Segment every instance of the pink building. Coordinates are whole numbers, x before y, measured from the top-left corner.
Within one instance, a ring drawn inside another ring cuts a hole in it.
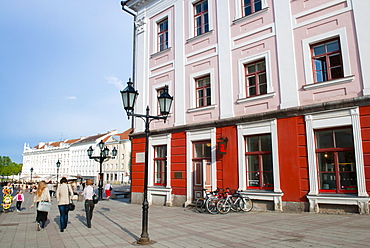
[[[174,99],[171,113],[167,121],[152,121],[149,148],[149,178],[148,191],[150,204],[189,205],[202,195],[202,189],[214,190],[218,187],[240,190],[254,200],[256,209],[307,211],[330,211],[335,208],[369,214],[370,170],[370,71],[366,70],[370,63],[368,59],[370,36],[366,28],[369,7],[364,0],[165,0],[158,1],[130,0],[122,2],[123,9],[135,16],[135,64],[134,86],[140,92],[135,111],[142,114],[149,105],[152,115],[158,115],[157,96],[167,84]],[[141,202],[143,185],[144,122],[135,119],[135,132],[132,137],[132,202]]]

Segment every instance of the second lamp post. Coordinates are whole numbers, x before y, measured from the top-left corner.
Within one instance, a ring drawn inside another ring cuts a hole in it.
[[[32,166],[30,169],[30,180],[32,183],[32,174],[34,170]]]
[[[57,178],[56,176],[57,182],[57,188],[59,183],[58,181],[59,169],[59,168],[61,164],[62,163],[58,160],[56,163],[57,169]]]
[[[98,184],[98,196],[99,200],[102,200],[103,198],[103,179],[102,166],[103,162],[107,161],[117,155],[117,151],[115,147],[113,148],[112,152],[112,156],[109,156],[109,149],[106,147],[104,147],[105,143],[101,140],[102,141],[98,144],[100,149],[100,155],[98,156],[92,156],[94,150],[91,145],[87,151],[87,152],[90,159],[94,159],[96,161],[100,163],[99,183]]]
[[[138,93],[132,86],[133,84],[130,79],[125,89],[120,92],[122,97],[124,108],[128,116],[139,117],[144,120],[145,124],[145,135],[146,139],[145,148],[145,160],[144,183],[144,194],[142,208],[142,233],[140,239],[136,242],[141,245],[147,245],[152,243],[149,237],[148,230],[148,213],[149,205],[147,196],[148,186],[148,148],[150,131],[149,129],[149,125],[152,120],[158,120],[162,119],[165,122],[170,111],[171,106],[173,99],[168,93],[168,85],[165,86],[162,93],[158,96],[158,100],[160,109],[160,116],[153,116],[149,115],[149,106],[147,106],[145,115],[133,113],[136,100]]]

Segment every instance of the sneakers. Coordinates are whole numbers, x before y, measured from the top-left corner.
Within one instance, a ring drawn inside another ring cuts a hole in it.
[[[21,212],[21,211],[17,209],[17,212]]]
[[[37,225],[37,231],[41,231],[42,230],[39,223]]]

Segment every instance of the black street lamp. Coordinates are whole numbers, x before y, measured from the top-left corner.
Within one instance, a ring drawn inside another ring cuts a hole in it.
[[[87,151],[87,152],[90,159],[94,159],[95,161],[100,163],[99,183],[98,184],[98,196],[99,200],[102,200],[103,198],[103,179],[102,166],[103,162],[107,161],[117,155],[117,151],[115,147],[113,148],[112,152],[112,156],[109,156],[109,151],[108,147],[104,147],[105,143],[101,140],[102,141],[98,144],[100,149],[100,155],[98,156],[92,156],[94,150],[93,149],[91,145]]]
[[[141,245],[147,245],[152,243],[149,237],[148,230],[148,213],[149,205],[147,197],[148,183],[148,150],[149,138],[150,134],[149,125],[152,120],[158,120],[162,119],[166,122],[171,106],[173,99],[168,93],[168,86],[166,85],[162,93],[158,98],[161,116],[153,116],[149,115],[149,106],[147,106],[145,115],[133,113],[134,107],[138,93],[132,86],[131,78],[127,83],[127,87],[123,90],[121,92],[124,108],[128,116],[139,117],[145,122],[145,134],[146,138],[145,151],[144,193],[143,201],[142,206],[142,231],[141,236],[137,243]]]
[[[32,174],[34,170],[32,166],[30,169],[31,175],[30,180],[32,183]]]
[[[61,164],[61,161],[60,163],[59,158],[57,162],[56,161],[57,171],[57,188],[59,183],[58,181],[59,169],[59,168]]]

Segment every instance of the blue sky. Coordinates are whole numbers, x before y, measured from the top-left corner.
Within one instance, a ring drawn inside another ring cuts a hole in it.
[[[0,133],[0,156],[9,156],[14,162],[21,163],[24,142],[34,146],[39,142],[58,141],[92,135],[116,129],[121,133],[129,128],[130,124],[123,109],[119,91],[126,86],[126,82],[132,73],[132,37],[133,17],[122,10],[119,0],[37,0],[28,1],[13,0],[0,2]]]

